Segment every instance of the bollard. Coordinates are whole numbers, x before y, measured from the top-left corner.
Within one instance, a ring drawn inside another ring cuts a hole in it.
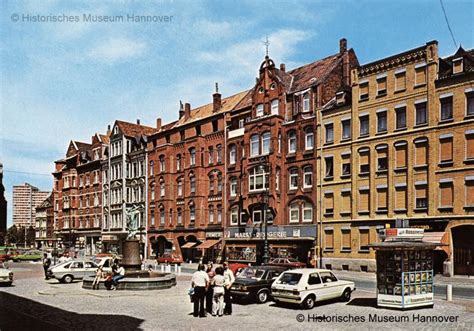
[[[448,301],[452,301],[452,285],[450,284],[448,284],[446,288],[446,300]]]
[[[176,274],[178,270],[178,266],[176,263],[174,266],[174,271]]]
[[[181,275],[181,266],[178,266],[178,275]]]
[[[171,272],[171,265],[167,265],[166,268],[166,272],[169,273]]]
[[[163,274],[164,270],[164,265],[162,265],[164,264],[160,265],[160,270]]]

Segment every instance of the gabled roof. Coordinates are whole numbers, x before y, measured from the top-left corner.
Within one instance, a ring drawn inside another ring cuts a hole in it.
[[[53,205],[53,200],[52,193],[48,195],[48,196],[40,205],[35,208],[38,209],[42,209],[50,207],[54,206]]]
[[[439,63],[439,76],[438,74],[439,79],[447,78],[453,75],[453,59],[463,58],[463,73],[467,73],[474,72],[474,49],[465,50],[461,45],[456,52],[456,53],[450,56],[444,58],[440,58]]]
[[[139,124],[132,123],[119,120],[115,120],[115,125],[118,126],[123,135],[127,137],[147,136],[156,133],[158,130],[155,128],[150,127]]]

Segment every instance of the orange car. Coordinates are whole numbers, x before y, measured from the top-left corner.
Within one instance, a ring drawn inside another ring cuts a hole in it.
[[[181,265],[182,262],[183,264],[183,260],[180,256],[172,254],[165,254],[156,258],[157,262],[161,264],[161,263],[165,264],[169,263],[170,264],[174,264]]]

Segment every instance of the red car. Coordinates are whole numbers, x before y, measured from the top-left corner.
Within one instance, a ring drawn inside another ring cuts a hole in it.
[[[285,267],[290,269],[299,268],[305,268],[306,264],[301,262],[294,258],[276,258],[268,263],[269,266],[278,266]]]
[[[0,250],[0,262],[4,262],[10,260],[11,258],[11,256],[9,252],[7,251],[9,250]]]
[[[235,275],[242,269],[249,267],[249,265],[248,264],[240,263],[229,263],[229,268],[233,273]]]
[[[177,255],[165,254],[162,256],[157,257],[157,262],[161,264],[161,263],[165,264],[169,263],[172,264],[176,264],[181,265],[182,262],[183,264],[183,259],[179,256]]]

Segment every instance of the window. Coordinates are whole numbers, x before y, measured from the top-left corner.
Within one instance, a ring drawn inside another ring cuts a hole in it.
[[[289,171],[289,188],[290,190],[294,190],[298,188],[298,170],[295,168],[294,168]]]
[[[376,147],[377,153],[377,171],[380,172],[384,172],[388,170],[388,159],[387,154],[388,146],[386,145],[380,145]]]
[[[465,93],[466,99],[466,116],[474,116],[474,91],[472,90]]]
[[[439,189],[439,208],[452,208],[453,206],[453,181],[450,179],[445,179],[440,182]]]
[[[222,207],[223,206],[219,205],[217,207],[217,221],[219,224],[222,223]]]
[[[213,164],[214,162],[214,153],[213,148],[211,145],[208,149],[208,164]]]
[[[213,132],[215,132],[219,131],[219,125],[218,120],[213,120],[212,123]]]
[[[259,154],[259,136],[256,134],[255,134],[251,136],[250,141],[250,155],[253,156],[258,156]]]
[[[222,161],[222,147],[221,145],[217,145],[216,151],[217,157],[217,163],[221,163]]]
[[[236,163],[237,153],[237,149],[235,145],[231,145],[229,149],[229,162],[230,164],[234,164]]]
[[[155,186],[153,183],[150,187],[150,199],[153,201],[155,198]]]
[[[264,115],[264,105],[262,104],[258,104],[256,107],[256,117],[259,117]]]
[[[178,225],[182,225],[183,221],[182,216],[182,210],[183,209],[179,208],[177,210],[177,223]]]
[[[366,82],[360,82],[359,85],[359,100],[362,101],[367,100],[369,97],[369,85],[368,81],[364,81]]]
[[[278,115],[279,113],[279,103],[278,99],[275,99],[271,101],[271,114],[274,115]]]
[[[395,143],[395,155],[396,161],[395,168],[398,169],[406,169],[407,167],[407,143],[405,142],[399,142]]]
[[[165,157],[166,156],[162,155],[159,157],[160,171],[160,172],[164,172],[166,170],[165,163]]]
[[[465,132],[465,139],[466,145],[465,149],[466,153],[465,158],[466,161],[469,160],[471,161],[474,160],[474,130],[469,130]]]
[[[415,103],[415,113],[416,111],[415,118],[416,116],[415,121],[416,125],[422,125],[427,123],[427,102],[425,101],[423,102],[421,102]]]
[[[377,114],[377,131],[378,133],[387,132],[387,111],[385,110],[383,111],[378,111]]]
[[[342,161],[343,161],[342,166],[342,173],[341,177],[343,177],[350,176],[351,172],[351,166],[350,159],[346,158],[343,158]]]
[[[324,213],[326,216],[330,216],[333,215],[334,211],[334,195],[332,191],[330,191],[324,193]]]
[[[359,247],[360,251],[369,251],[370,235],[369,229],[360,229],[359,232]]]
[[[173,223],[173,209],[170,208],[169,211],[169,216],[168,214],[169,222],[170,227]]]
[[[471,177],[465,177],[465,208],[473,208],[474,206],[474,177],[470,176]]]
[[[213,195],[214,193],[214,177],[211,173],[209,176],[209,189],[210,195]]]
[[[252,219],[253,223],[258,224],[256,223],[261,223],[262,218],[261,215],[261,210],[259,209],[254,209],[252,213]]]
[[[219,173],[218,172],[217,179],[217,187],[218,193],[221,193],[222,191],[222,175]]]
[[[275,188],[278,192],[280,188],[280,170],[281,169],[277,168],[275,174]]]
[[[149,163],[149,168],[150,176],[154,175],[154,163],[155,162],[151,161]]]
[[[303,96],[303,112],[305,113],[310,112],[310,97],[309,92],[305,92]]]
[[[195,221],[195,208],[194,203],[191,202],[190,207],[189,205],[190,215],[190,223],[194,223]]]
[[[266,132],[262,134],[262,154],[269,154],[270,152],[270,142],[271,136],[270,132]]]
[[[359,206],[358,208],[359,214],[364,213],[368,213],[370,210],[370,192],[367,186],[359,189]]]
[[[288,135],[288,153],[295,153],[296,151],[296,147],[297,143],[296,132],[294,131],[290,131]]]
[[[209,205],[209,220],[208,218],[210,224],[214,223],[214,207],[213,205]]]
[[[151,226],[155,226],[155,219],[154,210],[151,210],[150,213],[150,220]]]
[[[387,94],[387,78],[386,74],[382,77],[378,77],[377,80],[377,96],[383,96]]]
[[[360,136],[364,136],[369,134],[369,117],[368,115],[364,115],[364,116],[359,117],[360,123]]]
[[[196,149],[193,147],[189,149],[190,157],[190,166],[194,166],[196,163]]]
[[[449,120],[453,118],[453,97],[451,96],[448,96],[440,98],[441,116],[441,120]]]
[[[397,92],[402,91],[406,89],[406,73],[405,69],[401,69],[401,70],[395,72],[395,91]]]
[[[165,223],[165,211],[163,206],[160,206],[160,225],[164,225]]]
[[[194,194],[196,191],[196,182],[195,177],[192,173],[190,176],[190,190],[191,194]]]
[[[425,210],[428,206],[427,201],[427,187],[426,182],[417,182],[419,183],[415,183],[415,209],[421,210]]]
[[[201,127],[200,125],[196,125],[195,128],[195,132],[196,136],[200,136],[201,134]]]
[[[341,191],[341,199],[342,201],[340,209],[341,208],[340,214],[343,215],[350,215],[351,213],[351,190],[349,189],[344,189],[342,190]]]
[[[452,134],[448,134],[446,135],[442,135],[440,138],[440,163],[452,163],[453,159],[453,138]]]
[[[290,205],[290,223],[295,223],[299,222],[299,207],[298,203],[295,202]]]
[[[419,167],[422,166],[427,166],[428,164],[428,158],[427,160],[428,154],[428,140],[429,139],[425,138],[414,139],[415,151],[415,166]]]
[[[165,183],[163,179],[160,179],[160,196],[161,198],[165,197],[166,192],[165,191]]]
[[[230,181],[230,196],[233,197],[237,195],[237,179],[238,178],[232,177]]]
[[[387,201],[387,186],[385,185],[381,185],[377,187],[377,212],[387,212],[388,208]]]
[[[325,137],[326,143],[333,143],[334,141],[334,127],[332,123],[328,124],[326,124],[325,127],[326,136]]]
[[[303,202],[303,222],[312,222],[313,220],[313,207],[311,203],[307,202]]]
[[[324,232],[325,237],[324,244],[324,250],[331,251],[333,250],[334,246],[334,239],[333,230],[331,229],[325,229]]]
[[[238,208],[239,207],[235,206],[231,208],[230,219],[231,226],[232,225],[237,225],[238,223]]]
[[[181,156],[179,153],[176,158],[176,167],[177,171],[181,171]]]
[[[402,107],[398,107],[395,109],[396,115],[396,129],[401,129],[406,128],[407,124],[406,121],[406,107],[404,106]]]
[[[304,176],[304,180],[303,187],[306,188],[311,188],[313,184],[313,180],[312,167],[308,166],[306,166],[303,170]]]
[[[395,184],[395,212],[398,211],[406,211],[407,209],[407,185],[403,183],[404,184]]]
[[[305,150],[312,150],[314,147],[314,134],[312,130],[312,128],[306,128],[305,131]]]
[[[366,149],[360,149],[359,152],[359,159],[360,169],[359,173],[362,174],[368,174],[370,171],[369,157],[370,157],[369,149],[368,148]]]
[[[182,179],[178,179],[177,184],[177,192],[179,197],[183,196],[183,181]]]
[[[255,167],[249,171],[249,191],[257,191],[262,190],[268,188],[269,182],[268,174],[265,170],[264,167]]]
[[[340,123],[342,123],[342,139],[350,139],[351,133],[351,126],[350,128],[351,123],[350,120],[344,120]]]
[[[455,74],[463,72],[463,58],[461,57],[462,58],[457,58],[452,60],[453,74]]]
[[[331,156],[329,156],[324,158],[325,160],[325,170],[326,168],[325,174],[325,178],[333,178],[334,174],[333,161],[333,157]]]
[[[426,66],[423,62],[423,64],[419,64],[416,66],[415,67],[415,86],[418,86],[426,84]]]
[[[278,153],[281,153],[281,142],[282,138],[281,133],[278,133]]]
[[[349,229],[341,229],[341,235],[342,239],[341,244],[341,250],[346,251],[350,251],[351,249],[351,230]]]

